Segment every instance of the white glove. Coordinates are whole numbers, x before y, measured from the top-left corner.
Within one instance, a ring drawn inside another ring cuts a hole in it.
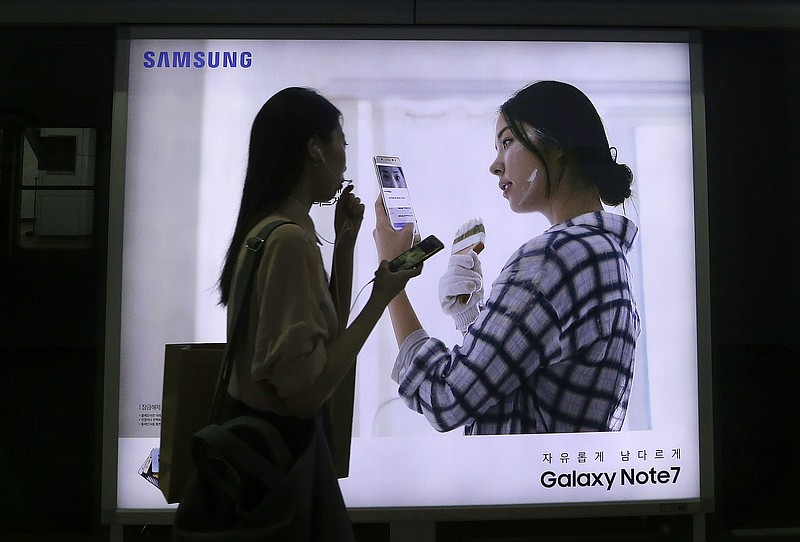
[[[447,270],[439,281],[439,298],[441,307],[444,313],[453,317],[457,330],[464,331],[477,317],[484,298],[483,281],[481,265],[477,253],[473,250],[466,254],[455,254],[450,257]]]

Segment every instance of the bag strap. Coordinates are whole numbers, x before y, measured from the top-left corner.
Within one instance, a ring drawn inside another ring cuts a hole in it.
[[[227,389],[231,377],[233,362],[233,345],[237,336],[241,335],[241,327],[244,320],[243,316],[245,304],[249,306],[248,300],[258,262],[258,256],[270,234],[278,227],[285,224],[294,224],[294,222],[286,220],[277,220],[267,224],[253,237],[248,238],[245,243],[247,250],[244,260],[236,278],[232,301],[229,306],[233,306],[232,332],[226,344],[221,365],[214,397],[208,418],[208,424],[216,423],[220,414],[219,410],[222,404],[222,399]]]

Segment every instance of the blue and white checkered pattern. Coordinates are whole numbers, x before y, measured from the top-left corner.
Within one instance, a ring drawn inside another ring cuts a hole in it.
[[[450,349],[421,329],[407,338],[401,347],[392,375],[407,406],[421,412],[438,431],[446,431],[465,425],[465,434],[498,434],[619,430],[624,420],[633,377],[635,347],[640,331],[640,320],[632,290],[631,274],[627,258],[638,229],[627,217],[605,212],[585,214],[554,226],[522,246],[508,261],[493,286],[485,308],[467,332],[462,345]]]

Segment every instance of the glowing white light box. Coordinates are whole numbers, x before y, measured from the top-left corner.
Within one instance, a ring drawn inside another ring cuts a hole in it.
[[[459,430],[441,434],[403,404],[389,375],[398,349],[386,314],[359,355],[350,477],[340,482],[347,503],[354,513],[384,513],[401,509],[522,510],[533,515],[542,505],[566,515],[584,513],[594,506],[684,504],[701,510],[707,501],[701,493],[700,357],[704,345],[698,337],[698,258],[696,204],[697,141],[688,42],[504,40],[502,36],[475,39],[238,39],[234,28],[213,39],[170,36],[169,29],[141,29],[120,42],[125,66],[118,88],[117,171],[111,190],[122,216],[112,217],[112,240],[122,251],[110,250],[110,295],[119,300],[108,327],[119,343],[110,340],[109,363],[118,367],[107,386],[120,392],[111,417],[116,487],[103,506],[116,511],[169,510],[162,494],[139,471],[158,442],[164,344],[225,341],[225,313],[217,303],[215,285],[235,221],[245,171],[250,126],[257,111],[272,94],[287,86],[313,86],[343,112],[349,176],[368,209],[357,245],[354,293],[372,278],[377,262],[371,233],[374,223],[371,204],[379,194],[371,157],[377,154],[400,156],[422,236],[434,234],[448,244],[461,223],[481,216],[486,226],[486,248],[480,256],[488,285],[514,250],[549,226],[542,216],[512,214],[488,168],[495,155],[493,133],[498,108],[514,91],[535,80],[552,79],[570,82],[585,92],[597,107],[619,159],[635,171],[634,200],[610,211],[627,214],[641,229],[630,257],[643,326],[637,349],[634,385],[626,422],[621,432],[464,437]],[[462,338],[437,305],[437,283],[448,261],[442,253],[427,262],[422,276],[412,281],[407,290],[428,332],[453,346]],[[311,211],[321,238],[332,240],[333,206],[319,206]],[[362,292],[352,313],[356,314],[368,295]],[[323,255],[329,264],[331,247],[323,244]]]

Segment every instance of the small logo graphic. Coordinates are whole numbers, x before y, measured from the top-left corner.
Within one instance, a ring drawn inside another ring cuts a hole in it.
[[[238,68],[247,69],[253,65],[253,54],[248,51],[144,51],[142,59],[142,66],[147,69],[167,68],[176,69],[201,69],[206,68],[217,69],[221,68],[228,69]]]

